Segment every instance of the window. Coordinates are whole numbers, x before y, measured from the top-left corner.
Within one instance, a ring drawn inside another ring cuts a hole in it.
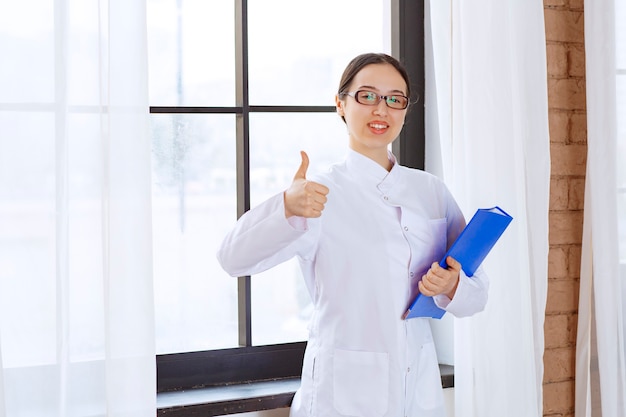
[[[288,186],[300,162],[298,150],[306,150],[311,160],[310,172],[321,170],[342,159],[346,148],[345,127],[335,111],[333,98],[343,69],[351,58],[366,51],[383,51],[401,57],[411,73],[415,91],[423,98],[423,2],[383,0],[321,0],[311,3],[295,3],[289,0],[176,0],[148,0],[150,97],[153,146],[153,214],[157,360],[159,390],[183,387],[299,375],[308,319],[308,297],[295,260],[253,277],[228,278],[214,256],[222,239],[241,213]],[[393,146],[402,164],[423,168],[423,109],[416,105],[408,115],[404,134]],[[252,367],[241,365],[249,359]],[[203,362],[200,370],[195,361]]]

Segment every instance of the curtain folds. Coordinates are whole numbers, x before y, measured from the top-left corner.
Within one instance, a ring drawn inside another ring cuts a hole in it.
[[[469,2],[451,1],[427,1],[427,79],[426,83],[427,129],[427,170],[442,176],[459,202],[468,219],[477,208],[498,205],[515,218],[484,264],[490,279],[490,297],[486,310],[475,317],[455,320],[455,417],[542,416],[543,343],[543,329],[547,291],[548,241],[548,215],[550,171],[545,32],[542,1],[519,0],[506,2],[487,0]]]
[[[624,36],[616,37],[616,22],[621,22],[625,17],[623,2],[612,0],[585,0],[585,17],[586,90],[587,100],[587,142],[588,150],[585,195],[584,219],[576,361],[576,417],[618,417],[626,415],[626,382],[623,311],[624,295],[622,288],[624,276],[620,277],[620,263],[618,231],[614,225],[618,224],[618,161],[623,162],[625,148],[618,148],[618,114],[623,113],[624,89],[618,89],[617,75],[619,66],[617,62],[618,51],[626,47]]]
[[[0,416],[66,417],[101,416],[154,416],[156,410],[153,293],[152,289],[150,143],[149,130],[145,1],[106,0],[93,2],[32,0],[25,2],[4,2],[0,7],[0,52],[4,58],[0,70],[0,299]]]

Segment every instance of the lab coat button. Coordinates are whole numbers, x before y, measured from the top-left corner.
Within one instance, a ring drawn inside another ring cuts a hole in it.
[[[407,373],[411,372],[410,371],[410,367],[407,368]]]
[[[384,196],[384,198],[383,196],[384,200],[388,200],[389,199],[388,196]]]
[[[404,229],[406,231],[408,231],[409,230],[407,226],[405,226]]]
[[[410,272],[410,277],[413,277],[414,276],[414,272]]]

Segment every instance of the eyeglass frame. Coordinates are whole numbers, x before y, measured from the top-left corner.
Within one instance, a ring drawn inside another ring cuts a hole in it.
[[[364,90],[357,90],[353,92],[343,92],[338,95],[343,96],[349,96],[353,98],[358,104],[369,106],[379,106],[380,101],[384,100],[386,106],[391,109],[396,110],[403,110],[407,109],[410,103],[410,98],[402,94],[398,94],[382,95],[374,91],[368,90],[362,89]],[[358,100],[357,95],[361,92],[374,93],[378,97],[378,101],[375,103],[363,103]],[[406,106],[402,108],[395,108],[390,106],[387,99],[394,97],[402,97],[406,99]]]

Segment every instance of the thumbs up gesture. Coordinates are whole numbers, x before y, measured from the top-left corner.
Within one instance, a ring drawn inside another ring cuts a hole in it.
[[[306,179],[306,174],[309,164],[309,159],[307,154],[303,151],[301,151],[302,162],[295,175],[292,184],[284,193],[285,216],[288,218],[294,216],[298,216],[308,218],[313,218],[320,217],[327,199],[326,195],[328,194],[329,190],[326,186]]]

